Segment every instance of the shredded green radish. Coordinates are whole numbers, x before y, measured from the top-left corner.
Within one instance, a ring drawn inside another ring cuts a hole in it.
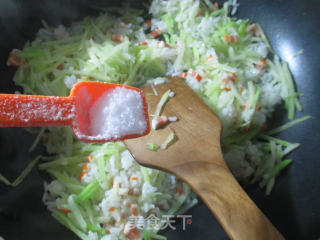
[[[99,185],[98,181],[93,181],[82,190],[79,194],[76,199],[76,203],[80,204],[81,203],[86,200],[90,199],[98,190],[99,189]]]
[[[264,133],[266,135],[273,135],[281,132],[298,124],[307,120],[311,119],[311,117],[310,115],[306,115],[308,116],[301,117],[297,119],[291,121],[281,126],[271,130]]]
[[[302,50],[301,48],[300,50],[296,52],[293,56],[294,57],[296,57],[303,54],[304,52],[303,48]]]
[[[152,151],[156,151],[160,148],[159,147],[157,144],[153,143],[148,143],[147,146],[148,149]]]
[[[39,142],[41,138],[41,137],[43,134],[45,130],[45,127],[42,127],[36,138],[32,144],[29,149],[29,152],[31,152],[35,149]]]
[[[176,135],[172,132],[171,132],[166,139],[161,145],[160,148],[164,150],[166,149],[176,141]]]
[[[1,174],[0,175],[0,181],[9,186],[16,187],[22,182],[27,175],[31,172],[34,167],[39,161],[41,158],[41,156],[37,156],[35,159],[30,162],[27,166],[16,179],[12,182],[11,182],[5,177]]]
[[[166,91],[162,96],[156,107],[156,110],[153,116],[155,118],[161,115],[161,113],[167,101],[169,100],[170,96],[169,96],[171,91],[170,89]]]
[[[267,185],[269,181],[270,181],[276,177],[274,176],[277,176],[282,169],[283,169],[293,161],[291,159],[287,159],[278,163],[274,168],[260,184],[260,187],[263,187]],[[266,191],[268,192],[265,194],[269,195],[270,193],[270,191]]]
[[[285,146],[287,147],[293,144],[287,141],[272,137],[264,134],[260,134],[258,137],[265,140],[270,141],[272,141],[283,146]]]
[[[151,240],[155,239],[160,240],[167,240],[167,238],[165,237],[152,232],[153,231],[148,230],[144,230],[143,233],[143,239],[146,240]]]

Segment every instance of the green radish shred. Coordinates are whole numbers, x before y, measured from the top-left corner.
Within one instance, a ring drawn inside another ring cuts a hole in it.
[[[160,148],[159,147],[157,144],[153,143],[147,143],[147,149],[151,150],[152,151],[156,151]]]
[[[166,91],[162,96],[156,107],[156,110],[153,116],[155,117],[153,118],[155,118],[161,115],[161,113],[166,103],[169,99],[170,98],[169,96],[171,91],[170,89]]]
[[[176,141],[176,136],[172,131],[167,137],[163,143],[162,143],[160,147],[163,151],[164,150],[166,149]]]
[[[97,180],[95,180],[86,186],[78,195],[76,199],[76,203],[80,204],[81,203],[91,198],[96,194],[99,189],[99,184]]]
[[[5,184],[12,187],[17,187],[25,178],[32,170],[37,163],[38,163],[41,158],[41,156],[38,156],[34,159],[33,159],[21,173],[13,182],[11,182],[5,177],[1,174],[0,175],[0,181],[1,181]]]
[[[290,159],[286,159],[277,164],[273,170],[269,173],[267,178],[265,178],[260,184],[259,183],[260,187],[264,187],[270,180],[279,174],[281,170],[282,170],[293,161]]]
[[[311,117],[310,115],[306,115],[308,116],[301,117],[297,119],[291,121],[281,126],[268,131],[263,134],[267,135],[273,135],[281,132],[298,124],[307,120],[311,119]]]
[[[33,143],[32,144],[29,149],[29,152],[35,151],[34,150],[38,144],[45,130],[45,127],[42,127]]]

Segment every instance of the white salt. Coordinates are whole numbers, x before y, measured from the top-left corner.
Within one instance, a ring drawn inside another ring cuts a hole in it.
[[[166,78],[162,78],[158,77],[160,78],[155,78],[153,82],[155,86],[160,85],[168,81],[167,80]]]
[[[156,89],[152,84],[151,87],[153,91],[155,96],[158,96],[158,93]]]
[[[147,125],[144,113],[142,97],[139,92],[125,88],[119,87],[105,93],[94,103],[90,110],[90,119],[91,123],[90,128],[90,135],[96,138],[111,139],[109,138],[117,139],[130,134],[142,134],[146,131]]]
[[[175,94],[172,90],[169,94],[169,98],[170,96],[171,98],[175,96]]]
[[[174,122],[178,120],[179,119],[175,116],[170,116],[172,117],[168,117],[168,119],[170,122]]]

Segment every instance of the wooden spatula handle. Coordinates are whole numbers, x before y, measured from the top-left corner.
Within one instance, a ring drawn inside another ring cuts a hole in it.
[[[215,161],[217,162],[221,162],[221,164],[216,164],[212,162],[204,161],[194,161],[181,165],[177,165],[173,170],[177,176],[189,183],[191,187],[195,190],[210,209],[223,227],[231,239],[240,240],[275,240],[284,239],[284,238],[249,197],[234,178],[225,164],[221,161]]]

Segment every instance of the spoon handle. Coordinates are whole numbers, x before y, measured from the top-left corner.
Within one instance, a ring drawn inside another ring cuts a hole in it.
[[[221,157],[221,161],[215,161],[216,163],[205,161],[194,161],[181,165],[176,166],[174,173],[179,177],[186,181],[201,198],[216,217],[231,239],[242,240],[279,240],[285,239],[249,197],[235,179],[224,162],[221,153],[216,155]]]
[[[37,126],[60,125],[71,125],[74,114],[74,105],[73,97],[64,97],[42,96],[29,95],[7,94],[0,94],[0,127],[22,127]]]

